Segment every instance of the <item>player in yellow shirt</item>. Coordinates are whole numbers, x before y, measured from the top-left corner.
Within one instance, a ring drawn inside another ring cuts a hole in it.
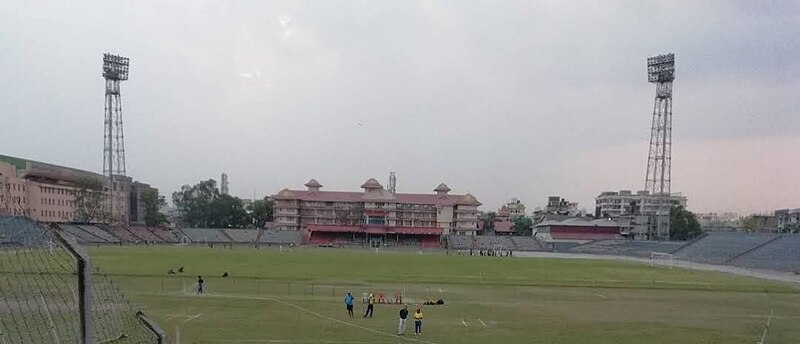
[[[372,318],[373,314],[374,305],[375,299],[373,295],[373,294],[370,293],[368,298],[368,302],[367,309],[363,317],[365,318],[369,315],[370,318]]]
[[[415,322],[415,335],[420,335],[421,333],[422,326],[423,314],[421,310],[421,308],[417,308],[415,313],[413,315]]]

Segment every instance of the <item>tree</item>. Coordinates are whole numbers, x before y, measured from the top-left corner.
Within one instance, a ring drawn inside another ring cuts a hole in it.
[[[106,200],[103,181],[99,179],[91,177],[82,177],[76,183],[76,188],[73,192],[75,206],[74,217],[73,221],[81,223],[102,222],[108,219],[108,213],[104,208],[104,203]]]
[[[147,226],[158,226],[167,222],[166,217],[160,210],[162,207],[166,206],[166,202],[164,196],[160,196],[156,189],[148,189],[140,194],[140,200],[143,206],[143,214],[144,220]]]
[[[210,205],[208,226],[215,228],[243,228],[252,223],[249,215],[245,209],[243,201],[240,198],[231,196],[226,194],[221,194]]]
[[[532,235],[533,225],[532,219],[526,216],[522,216],[514,219],[514,225],[511,227],[516,235],[524,236],[525,235]]]
[[[670,240],[688,240],[699,236],[702,232],[701,226],[697,220],[695,214],[687,210],[682,206],[675,206],[670,209]]]
[[[490,235],[494,233],[494,223],[496,219],[497,213],[493,211],[489,211],[491,212],[486,213],[482,216],[480,220],[483,223],[482,228],[483,230],[479,233],[482,235]]]
[[[180,215],[182,223],[190,227],[207,227],[213,223],[212,204],[221,196],[213,178],[199,183],[192,186],[186,185],[182,186],[180,191],[177,191],[172,194],[173,202]]]
[[[249,215],[253,220],[256,228],[264,228],[267,222],[273,221],[274,209],[274,201],[267,197],[260,200],[256,200],[248,206]]]

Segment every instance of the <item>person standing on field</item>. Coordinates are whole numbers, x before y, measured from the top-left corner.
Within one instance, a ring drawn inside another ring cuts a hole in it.
[[[344,300],[348,314],[350,318],[353,318],[353,314],[354,298],[351,293],[352,292],[347,292],[347,294]]]
[[[421,308],[417,308],[416,311],[413,316],[414,316],[415,324],[415,335],[421,335],[422,323],[423,318],[423,314],[421,310]]]
[[[373,313],[374,303],[375,299],[372,293],[370,293],[368,298],[368,302],[367,309],[363,317],[366,318],[368,314],[371,319],[373,315]]]
[[[405,305],[404,304],[399,313],[399,320],[398,335],[404,335],[404,333],[406,325],[406,321],[408,314],[407,306]]]
[[[198,276],[197,287],[197,292],[198,294],[202,294],[204,291],[204,281],[201,276]]]

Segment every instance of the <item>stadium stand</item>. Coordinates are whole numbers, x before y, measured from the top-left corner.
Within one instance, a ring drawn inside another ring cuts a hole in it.
[[[126,228],[142,241],[150,243],[161,243],[164,241],[156,235],[147,227],[132,226]]]
[[[106,243],[105,240],[90,233],[86,231],[75,225],[62,225],[60,228],[74,237],[77,242],[82,243]]]
[[[211,228],[181,228],[180,231],[188,237],[192,242],[197,243],[232,243],[229,237],[223,233],[221,229]]]
[[[470,236],[460,235],[449,235],[446,239],[448,248],[453,249],[459,249],[463,250],[473,248],[473,241],[474,237]]]
[[[49,245],[49,237],[46,232],[45,228],[27,218],[16,216],[4,217],[0,216],[0,246],[11,247],[20,247],[24,246],[29,247],[42,246]]]
[[[784,234],[784,235],[732,260],[729,264],[739,266],[760,269],[767,269],[799,273],[800,271],[800,234]]]
[[[531,236],[523,236],[513,237],[513,236],[508,238],[514,243],[513,249],[519,251],[542,251],[546,250],[546,244]]]
[[[119,243],[119,239],[115,237],[109,233],[101,229],[96,226],[90,225],[79,225],[78,227],[83,230],[97,237],[102,239],[106,242],[113,243]]]
[[[615,240],[603,240],[601,241],[596,241],[574,247],[568,250],[572,253],[632,256],[646,258],[650,257],[652,252],[668,253],[672,253],[680,249],[686,242],[651,241]]]
[[[298,245],[301,243],[301,236],[299,231],[286,231],[266,229],[262,230],[262,234],[259,243],[266,244],[282,244],[291,245],[289,244]]]
[[[150,229],[152,233],[161,238],[163,242],[168,243],[177,243],[179,240],[177,236],[171,231],[165,228],[151,227]]]
[[[133,234],[126,228],[122,226],[106,226],[100,225],[102,226],[98,226],[116,237],[120,240],[125,243],[137,243],[143,241]]]
[[[231,238],[233,242],[238,243],[254,243],[256,240],[258,234],[258,230],[252,229],[224,229],[224,232]]]
[[[714,264],[723,264],[736,257],[758,246],[766,243],[771,240],[775,240],[778,236],[777,234],[765,233],[743,233],[711,232],[705,237],[693,243],[682,248],[674,253],[675,258],[683,260]]]

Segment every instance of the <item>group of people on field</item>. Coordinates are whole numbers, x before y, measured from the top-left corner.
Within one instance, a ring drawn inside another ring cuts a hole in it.
[[[406,322],[409,312],[406,304],[404,304],[399,312],[398,335],[404,335],[405,333]],[[413,313],[414,323],[415,335],[421,335],[422,328],[423,314],[421,308],[417,307],[415,313]],[[351,293],[352,292],[347,292],[344,301],[350,318],[354,318],[353,311],[354,303],[355,299]],[[366,318],[372,318],[374,309],[375,298],[373,294],[369,294],[367,301],[367,307],[363,317]]]

